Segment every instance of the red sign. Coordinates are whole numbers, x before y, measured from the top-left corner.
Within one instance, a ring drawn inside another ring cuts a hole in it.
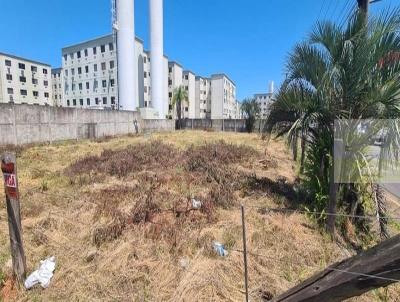
[[[17,187],[16,182],[16,178],[15,174],[12,174],[4,173],[5,186],[11,188],[15,188]]]

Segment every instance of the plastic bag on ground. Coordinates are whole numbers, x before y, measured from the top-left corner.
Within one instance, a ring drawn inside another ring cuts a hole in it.
[[[30,274],[27,279],[26,279],[24,284],[26,289],[29,289],[38,284],[40,284],[42,288],[46,288],[49,286],[51,278],[53,277],[53,273],[55,269],[56,265],[55,260],[55,256],[45,259],[47,260],[40,261],[40,265],[39,269]]]
[[[215,251],[219,256],[224,257],[228,256],[228,251],[226,250],[225,249],[224,245],[218,242],[213,242],[213,247]]]
[[[198,200],[194,199],[192,199],[192,208],[195,209],[200,209],[202,206],[202,202]]]

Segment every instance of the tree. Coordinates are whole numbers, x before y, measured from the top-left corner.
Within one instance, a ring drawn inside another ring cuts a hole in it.
[[[182,112],[182,108],[185,104],[189,104],[188,98],[188,94],[184,87],[180,86],[174,89],[174,94],[172,100],[172,104],[171,104],[173,108],[176,107],[177,116],[178,120],[178,129],[182,129],[182,119],[183,117]]]
[[[362,183],[353,183],[341,184],[334,179],[334,159],[335,121],[373,119],[371,120],[391,119],[386,126],[391,133],[390,139],[381,149],[381,156],[394,159],[400,137],[399,131],[400,105],[400,62],[398,54],[400,53],[400,11],[397,9],[366,20],[366,14],[356,12],[343,27],[330,22],[317,23],[308,39],[296,45],[287,62],[287,77],[271,107],[271,111],[264,128],[266,135],[285,136],[292,147],[300,137],[304,157],[301,169],[304,173],[309,191],[314,200],[314,207],[335,214],[338,204],[348,211],[365,211],[359,200],[361,192],[365,191],[367,185]],[[369,165],[362,157],[362,151],[371,142],[362,136],[359,152],[354,152],[354,159],[357,164]],[[335,216],[331,215],[326,218],[328,231],[333,235],[335,226]],[[378,203],[382,201],[379,186],[373,186],[378,191],[374,200]],[[384,206],[376,204],[378,220]]]
[[[255,99],[245,99],[241,105],[241,109],[245,117],[246,121],[246,130],[250,133],[253,131],[256,120],[259,117],[261,110],[260,106]]]

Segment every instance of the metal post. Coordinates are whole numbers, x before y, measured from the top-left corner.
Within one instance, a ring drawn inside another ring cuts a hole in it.
[[[245,206],[241,205],[242,226],[243,240],[243,250],[244,264],[244,268],[245,286],[246,302],[250,301],[249,300],[248,289],[248,276],[247,257],[247,252],[246,235],[245,220],[244,207]]]

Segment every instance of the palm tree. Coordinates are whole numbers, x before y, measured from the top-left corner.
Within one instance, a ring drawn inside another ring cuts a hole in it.
[[[172,100],[172,108],[176,107],[177,116],[178,120],[178,129],[181,129],[182,125],[182,116],[183,118],[182,112],[182,108],[185,104],[189,105],[188,94],[184,86],[180,86],[174,89],[174,94]]]
[[[246,119],[246,130],[250,133],[253,131],[256,120],[260,116],[261,110],[260,106],[255,99],[245,99],[241,105],[241,109]]]
[[[286,136],[290,146],[297,145],[297,139],[301,139],[302,156],[301,165],[310,193],[314,198],[314,207],[336,214],[338,203],[346,209],[363,209],[358,199],[361,191],[365,190],[365,185],[354,182],[346,185],[335,182],[334,163],[335,121],[342,121],[370,119],[391,119],[386,126],[391,133],[390,140],[381,149],[381,154],[392,159],[395,155],[400,137],[399,131],[400,105],[400,61],[395,54],[400,53],[400,11],[397,9],[377,17],[371,17],[367,20],[364,13],[355,13],[344,26],[339,26],[330,22],[318,23],[307,40],[297,45],[289,57],[287,64],[287,77],[271,107],[271,111],[264,128],[266,135]],[[358,151],[353,153],[355,161],[359,166],[368,164],[362,153],[370,141],[364,137]],[[333,235],[335,226],[335,216],[330,215],[326,218],[328,231]],[[377,214],[379,219],[384,207],[377,204]],[[372,186],[380,192],[374,196],[381,196],[380,186]],[[383,198],[374,198],[379,204]],[[326,199],[316,198],[325,195]],[[353,200],[347,200],[350,195]],[[346,202],[351,204],[346,207]]]

